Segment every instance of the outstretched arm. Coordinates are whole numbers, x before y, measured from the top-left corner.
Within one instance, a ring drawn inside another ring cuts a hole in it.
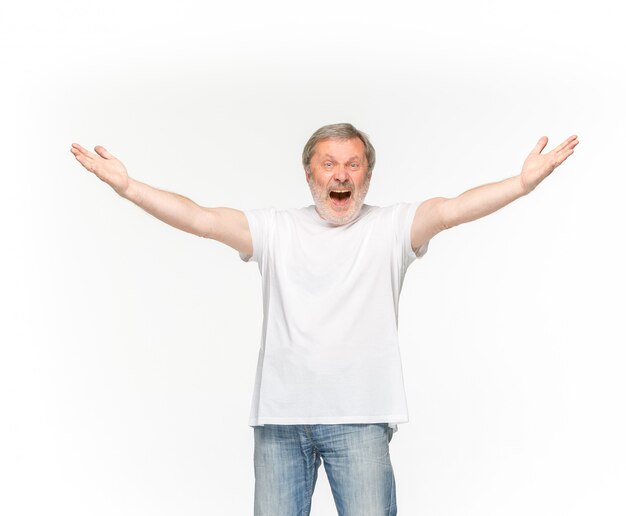
[[[252,254],[252,241],[247,220],[244,214],[239,210],[228,208],[206,208],[179,194],[160,190],[130,178],[123,163],[101,146],[95,146],[95,154],[74,142],[71,151],[84,168],[91,172],[114,189],[119,195],[131,201],[155,217],[178,229],[200,236],[217,240],[245,254]]]
[[[541,154],[549,139],[543,135],[525,160],[520,175],[497,182],[484,185],[471,189],[454,198],[436,197],[423,202],[416,211],[412,226],[411,234],[412,246],[415,250],[443,230],[489,215],[520,197],[529,193],[557,167],[571,155],[578,142],[577,136],[571,136],[550,152]]]

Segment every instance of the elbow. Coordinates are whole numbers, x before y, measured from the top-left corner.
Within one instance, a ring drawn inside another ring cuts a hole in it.
[[[437,221],[437,232],[449,229],[458,225],[458,221],[454,213],[454,207],[452,202],[452,199],[443,197],[433,198],[434,204],[434,208],[436,212],[435,220]]]

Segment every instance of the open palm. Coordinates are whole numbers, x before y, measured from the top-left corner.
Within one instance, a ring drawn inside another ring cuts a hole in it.
[[[128,174],[126,168],[121,161],[108,152],[103,146],[95,146],[96,155],[76,143],[72,143],[71,151],[84,168],[93,173],[100,179],[110,185],[118,194],[122,195],[126,190],[129,183]]]
[[[541,153],[549,141],[545,135],[541,137],[535,147],[530,153],[523,164],[521,175],[521,183],[526,193],[531,191],[557,167],[567,159],[573,152],[574,147],[579,143],[577,136],[571,136],[553,150],[544,154]]]

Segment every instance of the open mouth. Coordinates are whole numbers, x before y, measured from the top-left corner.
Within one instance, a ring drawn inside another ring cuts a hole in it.
[[[351,190],[332,190],[329,194],[332,201],[336,204],[342,205],[347,204],[351,196]]]

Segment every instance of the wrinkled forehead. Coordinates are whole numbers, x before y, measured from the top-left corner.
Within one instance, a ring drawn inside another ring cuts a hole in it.
[[[365,149],[365,144],[356,136],[355,138],[345,139],[330,138],[319,141],[316,145],[314,149],[313,157],[319,159],[324,159],[329,157],[341,161],[347,161],[353,159],[358,159],[366,162]]]

